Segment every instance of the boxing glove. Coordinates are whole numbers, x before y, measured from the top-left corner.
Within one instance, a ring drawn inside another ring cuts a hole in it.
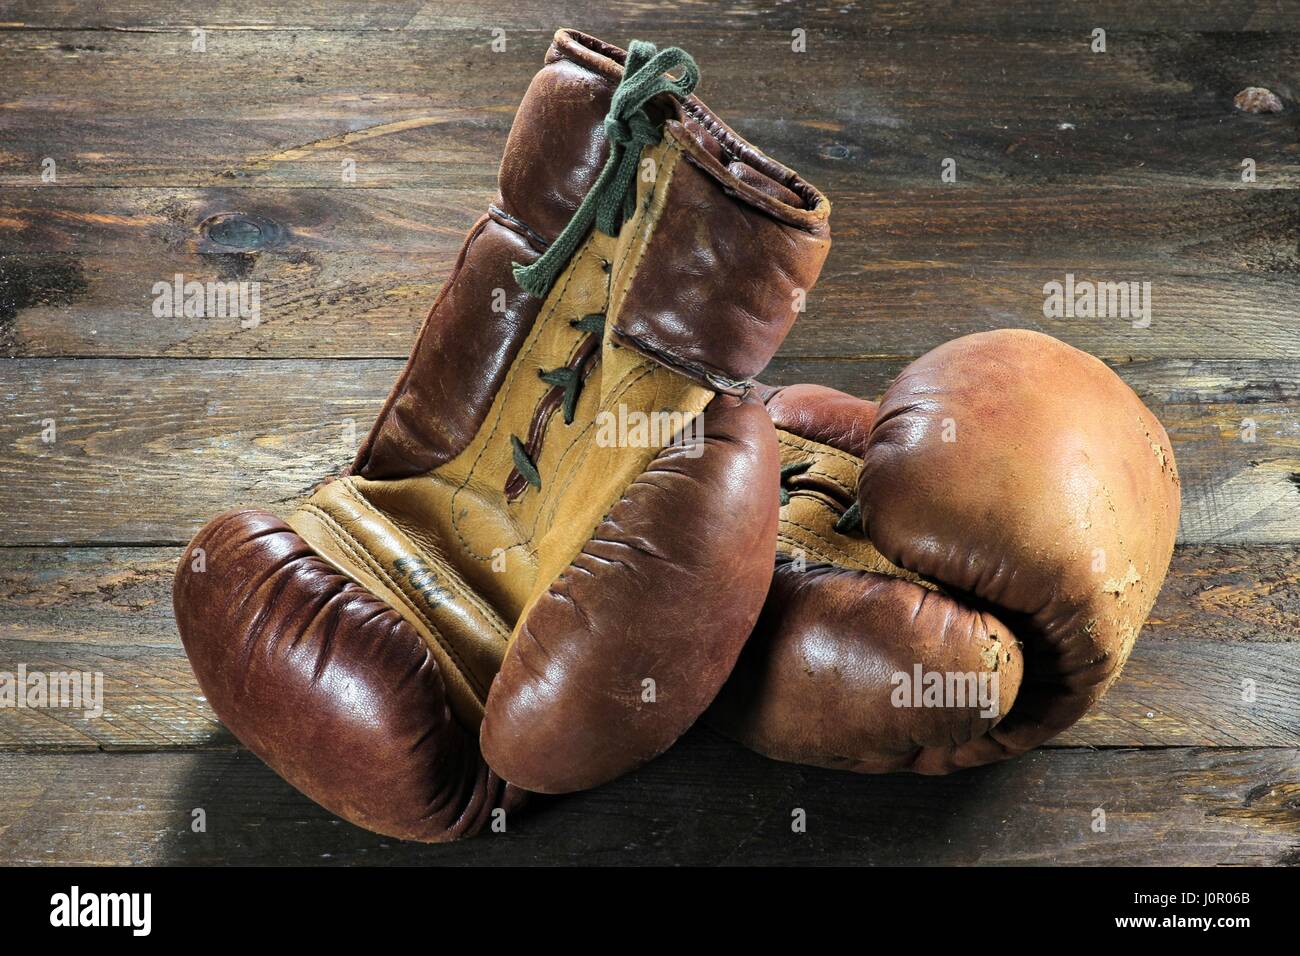
[[[253,508],[223,514],[197,533],[177,570],[174,595],[177,624],[200,685],[217,714],[239,739],[291,783],[338,815],[384,834],[433,842],[473,832],[528,791],[562,792],[602,783],[663,751],[713,700],[756,620],[773,573],[779,485],[778,450],[771,422],[746,381],[766,364],[793,322],[796,289],[812,287],[828,248],[828,203],[817,190],[740,139],[691,94],[696,66],[684,53],[635,43],[629,54],[578,32],[559,31],[516,116],[499,173],[500,196],[473,228],[419,335],[410,359],[351,466],[283,520]]]
[[[1003,330],[959,338],[909,364],[877,405],[814,384],[762,390],[780,437],[783,487],[776,574],[757,628],[708,717],[715,726],[753,749],[780,760],[869,772],[905,770],[939,774],[1020,754],[1072,725],[1117,678],[1167,572],[1179,519],[1179,481],[1168,438],[1159,422],[1117,375],[1096,359],[1039,332]]]

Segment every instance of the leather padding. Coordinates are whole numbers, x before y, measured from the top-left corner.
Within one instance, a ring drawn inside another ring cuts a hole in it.
[[[780,556],[766,607],[733,673],[708,715],[711,725],[773,759],[862,772],[946,770],[951,747],[985,735],[1011,707],[1020,684],[1024,662],[1014,634],[996,616],[914,582],[878,573],[820,565],[800,569],[786,556]],[[978,707],[899,708],[892,704],[894,673],[913,674],[916,664],[929,672],[997,675],[998,713],[983,717]]]
[[[1015,756],[1062,732],[1086,712],[1118,676],[1167,572],[1178,524],[1179,481],[1167,435],[1155,417],[1113,371],[1092,357],[1039,332],[1004,330],[959,338],[915,360],[889,387],[878,406],[813,384],[759,389],[780,437],[783,463],[806,466],[787,477],[788,504],[781,510],[779,565],[763,615],[733,677],[710,712],[710,721],[754,749],[780,759],[872,772],[903,769],[937,774]],[[997,721],[977,720],[970,710],[897,708],[890,702],[889,674],[911,670],[973,672],[986,668],[996,660],[1003,703]],[[859,530],[837,531],[837,521],[856,498],[863,518]],[[995,632],[1006,646],[992,659],[980,650]],[[794,555],[811,563],[800,571]]]
[[[514,809],[523,796],[491,772],[480,755],[474,735],[455,722],[448,707],[442,674],[424,642],[397,612],[319,557],[288,525],[268,513],[245,509],[217,516],[195,536],[178,568],[173,591],[177,624],[198,682],[220,720],[249,748],[285,779],[321,805],[363,827],[398,838],[439,842],[471,834],[490,822],[493,808]],[[194,570],[195,549],[203,550],[204,570]]]
[[[525,237],[485,215],[469,233],[455,268],[430,309],[405,368],[352,465],[351,472],[372,479],[394,479],[424,473],[455,458],[476,433],[519,348],[537,317],[541,303],[518,288],[511,273],[512,262],[532,263],[538,255]]]
[[[828,445],[861,459],[865,455],[868,437],[877,413],[876,403],[851,396],[832,388],[814,384],[797,384],[773,389],[764,388],[764,400],[771,420],[778,429],[818,443]]]
[[[706,708],[731,670],[763,604],[774,560],[778,497],[778,454],[773,430],[758,399],[717,396],[703,411],[704,451],[695,457],[680,443],[664,449],[626,491],[576,557],[527,612],[489,694],[481,735],[484,754],[498,773],[520,787],[552,794],[596,785],[666,750]],[[646,679],[654,681],[654,702],[644,700]]]
[[[813,228],[790,224],[747,202],[714,175],[730,174],[678,124],[670,121],[664,139],[686,158],[675,163],[673,181],[647,252],[646,259],[627,292],[628,307],[621,311],[614,332],[624,344],[681,369],[685,373],[714,386],[749,380],[767,366],[797,318],[799,297],[814,286],[831,244],[828,222],[824,219]],[[773,202],[767,194],[745,186],[758,195],[754,202]]]
[[[1013,710],[989,735],[953,750],[952,766],[969,766],[1023,752],[1059,733],[1083,715],[1117,677],[1166,575],[1179,522],[1179,482],[1169,441],[1160,423],[1116,374],[1097,359],[1039,332],[1002,330],[958,338],[930,352],[907,367],[882,398],[858,486],[865,530],[882,554],[895,563],[1009,614],[1025,646],[1026,678]]]

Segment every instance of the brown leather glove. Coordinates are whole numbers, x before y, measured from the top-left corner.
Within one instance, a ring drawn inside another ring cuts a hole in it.
[[[1004,330],[962,337],[930,352],[906,368],[876,405],[815,384],[764,390],[768,411],[779,432],[783,480],[778,563],[767,605],[735,671],[709,714],[711,723],[753,749],[777,759],[866,772],[901,770],[938,774],[1023,753],[1075,723],[1117,678],[1167,573],[1179,517],[1179,482],[1166,431],[1129,388],[1103,363],[1044,334]]]
[[[285,520],[251,509],[221,515],[198,533],[176,572],[176,618],[196,675],[218,716],[252,750],[307,795],[357,824],[400,837],[438,841],[473,832],[527,789],[556,792],[598,785],[665,750],[713,700],[758,616],[772,574],[778,504],[778,449],[770,420],[744,382],[767,363],[794,319],[795,289],[812,287],[829,246],[828,203],[814,188],[740,139],[689,93],[695,65],[678,52],[635,45],[625,81],[625,52],[582,34],[559,32],[516,117],[500,171],[500,197],[473,229],[417,340],[408,364],[348,473],[318,490]]]

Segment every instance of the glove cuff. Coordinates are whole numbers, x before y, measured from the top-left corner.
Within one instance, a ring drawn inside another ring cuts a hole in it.
[[[821,269],[830,244],[828,199],[791,169],[764,155],[721,121],[703,102],[693,95],[685,98],[659,96],[654,105],[666,112],[664,135],[681,154],[645,253],[612,330],[614,340],[719,391],[737,394],[767,365],[789,331]],[[570,78],[577,67],[602,82],[606,91],[589,119],[605,106],[622,76],[626,52],[575,30],[560,30],[556,35],[539,82],[553,69]],[[502,196],[516,192],[517,177],[503,165]],[[587,142],[602,138],[598,124],[592,130]],[[536,175],[545,175],[544,163],[530,164]],[[517,190],[536,197],[538,189]],[[600,165],[592,164],[592,179]]]

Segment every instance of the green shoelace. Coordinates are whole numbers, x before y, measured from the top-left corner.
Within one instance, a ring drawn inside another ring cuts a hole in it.
[[[663,124],[655,122],[645,109],[650,100],[664,92],[683,100],[691,94],[699,80],[699,70],[692,56],[674,46],[660,51],[651,43],[635,40],[630,44],[623,76],[612,97],[610,109],[604,121],[604,133],[609,145],[609,156],[599,176],[566,226],[539,259],[527,267],[513,262],[513,275],[519,286],[537,298],[544,298],[593,225],[603,233],[613,237],[635,209],[635,172],[643,148],[661,141]],[[675,79],[665,75],[680,68],[681,76]]]
[[[676,46],[659,51],[652,43],[635,40],[630,44],[622,79],[614,93],[603,126],[610,153],[598,177],[568,223],[539,259],[527,267],[513,262],[513,276],[521,288],[540,299],[546,297],[560,272],[564,269],[593,225],[603,233],[613,237],[635,210],[635,170],[644,147],[656,144],[662,139],[662,124],[654,121],[644,107],[655,97],[665,92],[683,100],[691,94],[699,80],[699,69],[692,57]],[[582,383],[579,370],[563,367],[538,373],[545,383],[563,388],[562,414],[566,424],[571,424]],[[541,490],[541,477],[522,440],[511,435],[514,467],[529,485]],[[603,334],[604,315],[592,314],[571,323],[586,334]],[[665,75],[679,69],[678,79]]]

